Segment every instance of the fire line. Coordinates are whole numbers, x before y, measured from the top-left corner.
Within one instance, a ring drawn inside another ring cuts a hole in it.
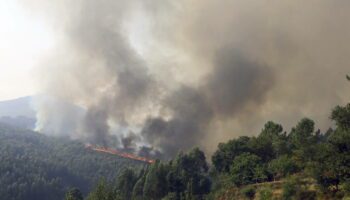
[[[119,156],[125,158],[139,161],[149,163],[147,164],[151,164],[155,162],[155,160],[143,157],[137,156],[132,154],[119,151],[114,149],[103,147],[94,146],[89,144],[87,144],[86,147],[88,149],[90,149],[94,151],[111,154]]]

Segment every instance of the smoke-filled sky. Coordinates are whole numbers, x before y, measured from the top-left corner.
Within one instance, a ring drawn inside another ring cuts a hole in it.
[[[26,22],[28,30],[14,29],[15,34],[1,34],[2,41],[23,35],[24,41],[9,44],[0,50],[16,58],[3,62],[0,56],[1,72],[8,72],[9,68],[3,67],[19,65],[17,60],[26,60],[31,49],[43,52],[36,57],[30,77],[35,84],[33,91],[50,96],[37,102],[37,130],[54,134],[64,134],[93,143],[104,145],[122,145],[126,148],[150,149],[171,156],[180,150],[186,150],[196,145],[211,153],[216,147],[217,143],[241,135],[257,135],[266,121],[272,120],[282,124],[287,131],[303,117],[309,117],[315,120],[319,128],[324,129],[330,126],[329,115],[331,108],[338,104],[345,104],[349,98],[349,86],[344,75],[350,71],[350,2],[346,0],[295,0],[291,1],[269,0],[181,0],[175,1],[165,0],[131,1],[111,0],[51,0],[18,0],[13,7],[21,7],[20,11],[1,15],[1,21],[20,27]],[[79,105],[84,111],[73,112],[71,104]],[[12,17],[26,16],[22,22]],[[23,46],[29,51],[16,51]],[[4,5],[11,0],[0,0]],[[34,24],[40,24],[38,30]],[[20,67],[13,71],[21,71]],[[68,126],[69,130],[61,128]]]

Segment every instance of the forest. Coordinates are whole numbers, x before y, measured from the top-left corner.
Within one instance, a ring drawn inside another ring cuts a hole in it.
[[[95,152],[85,148],[83,143],[65,138],[50,137],[31,131],[2,124],[0,126],[0,193],[1,199],[14,200],[37,200],[54,199],[79,200],[83,199],[92,200],[161,200],[258,199],[344,199],[350,195],[350,104],[343,106],[337,106],[331,111],[330,119],[334,122],[334,126],[323,132],[316,128],[313,120],[306,118],[302,119],[287,133],[280,124],[270,121],[265,124],[260,133],[253,137],[243,136],[219,144],[210,161],[202,150],[195,147],[187,152],[179,152],[176,157],[168,161],[158,160],[151,165],[111,155]]]
[[[13,200],[60,200],[64,199],[65,192],[70,188],[77,187],[85,194],[90,191],[92,186],[96,184],[101,177],[106,177],[109,182],[117,177],[124,167],[142,168],[144,164],[139,162],[106,154],[99,153],[86,149],[83,143],[72,141],[67,138],[59,138],[49,137],[39,133],[23,129],[13,127],[0,123],[0,199]]]
[[[160,199],[165,200],[193,200],[216,199],[281,199],[285,200],[300,199],[349,199],[350,190],[350,104],[343,106],[337,106],[332,110],[330,118],[334,121],[335,125],[324,133],[317,129],[313,120],[306,118],[302,119],[287,133],[280,124],[271,121],[267,122],[260,133],[255,137],[244,136],[219,144],[218,148],[211,158],[211,165],[206,159],[205,155],[200,149],[196,148],[186,153],[180,152],[175,159],[165,162],[158,161],[150,166],[138,171],[126,168],[115,181],[101,180],[87,196],[86,200],[124,200],[128,199],[137,200],[141,199],[150,200]],[[77,187],[66,192],[66,200],[82,200],[83,196]]]

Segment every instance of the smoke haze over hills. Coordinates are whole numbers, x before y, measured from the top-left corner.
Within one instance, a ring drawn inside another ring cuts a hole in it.
[[[61,126],[72,126],[69,136],[102,145],[116,145],[110,138],[115,138],[119,146],[143,149],[154,153],[160,151],[168,156],[173,156],[177,151],[199,146],[211,153],[218,142],[244,134],[255,135],[267,120],[278,120],[287,130],[303,117],[314,118],[319,127],[326,129],[331,125],[328,119],[330,108],[348,101],[349,97],[345,75],[349,68],[350,46],[345,43],[350,39],[349,12],[350,1],[341,0],[281,1],[251,0],[216,1],[204,0],[179,1],[157,0],[144,1],[96,0],[81,0],[77,1],[59,0],[48,1],[30,0],[22,3],[35,15],[45,18],[61,38],[58,46],[43,62],[37,77],[43,93],[83,107],[87,111],[80,117],[72,116],[72,111],[63,104],[45,100],[38,102],[37,109],[38,130],[59,134]]]

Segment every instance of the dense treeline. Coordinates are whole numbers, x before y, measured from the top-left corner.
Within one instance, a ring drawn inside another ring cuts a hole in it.
[[[315,129],[315,124],[313,120],[306,118],[302,119],[289,133],[283,131],[283,127],[279,124],[270,121],[266,123],[260,134],[255,137],[249,137],[243,136],[218,145],[218,150],[212,155],[212,162],[213,166],[209,168],[203,152],[196,148],[186,154],[181,153],[173,160],[166,163],[158,162],[138,173],[130,169],[124,170],[118,179],[112,183],[103,179],[87,197],[88,200],[144,199],[149,200],[157,199],[172,200],[187,200],[216,199],[220,194],[220,190],[228,186],[242,188],[242,194],[247,198],[254,198],[255,192],[253,187],[248,187],[244,185],[254,185],[265,182],[283,182],[283,194],[280,199],[314,199],[319,198],[340,199],[349,194],[350,190],[350,104],[344,107],[338,106],[332,111],[331,118],[335,123],[335,128],[323,133]],[[294,176],[303,179],[311,179],[316,183],[317,191],[303,191],[302,180],[294,178],[285,178]],[[260,199],[272,199],[272,192],[268,190],[261,190]],[[71,199],[81,199],[72,197]]]
[[[100,178],[106,177],[108,181],[114,180],[125,167],[136,166],[143,166],[139,162],[104,154],[94,152],[85,148],[84,144],[66,139],[48,137],[38,133],[8,126],[0,123],[0,199],[13,200],[60,200],[64,199],[65,192],[70,188],[77,187],[86,195],[90,190],[92,186],[96,184]]]
[[[124,170],[118,178],[115,183],[110,184],[103,179],[89,195],[88,200],[98,200],[102,199],[109,200],[122,199],[120,200],[133,199],[137,200],[148,199],[204,199],[205,195],[210,193],[211,181],[208,175],[208,166],[205,159],[204,153],[197,148],[195,148],[187,154],[180,153],[175,159],[167,163],[162,163],[158,161],[154,164],[137,173],[129,169]]]
[[[177,157],[167,162],[158,161],[152,165],[143,165],[138,162],[87,150],[82,143],[72,141],[62,138],[51,138],[37,133],[0,124],[0,199],[16,200],[65,199],[73,200],[82,199],[95,200],[121,200],[158,199],[168,200],[217,199],[228,188],[238,188],[243,197],[252,199],[256,194],[256,185],[263,183],[278,183],[282,184],[283,193],[279,199],[318,199],[322,198],[339,199],[350,194],[350,105],[343,106],[337,106],[332,112],[330,118],[335,122],[333,128],[324,133],[316,129],[313,120],[305,118],[301,120],[287,133],[280,124],[273,122],[267,122],[260,133],[254,137],[243,136],[218,145],[218,148],[211,158],[211,165],[209,165],[203,152],[196,148],[186,153],[179,153]],[[259,199],[272,199],[272,191],[267,188],[259,191]],[[315,185],[316,189],[311,191],[302,185],[306,183]],[[135,169],[128,168],[132,166],[139,168]]]

